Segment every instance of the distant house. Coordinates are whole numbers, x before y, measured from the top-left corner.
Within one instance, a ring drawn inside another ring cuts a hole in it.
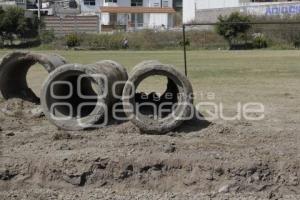
[[[97,26],[99,26],[98,31],[107,31],[117,29],[132,30],[145,29],[161,29],[161,30],[173,27],[175,25],[176,15],[176,11],[182,7],[182,0],[157,0],[40,0],[40,14],[46,16],[50,16],[49,21],[46,17],[46,27],[48,22],[51,22],[51,27],[55,29],[62,27],[63,20],[67,17],[69,21],[65,23],[73,23],[72,19],[83,21],[85,16],[97,16],[98,18]],[[33,12],[38,12],[38,0],[0,0],[0,5],[3,4],[17,5]],[[77,23],[76,26],[78,31],[81,25]],[[55,25],[55,23],[59,23],[59,25]],[[93,22],[94,25],[97,22]]]
[[[174,23],[174,15],[175,11],[173,7],[173,0],[80,0],[81,13],[84,14],[99,13],[101,20],[101,24],[105,26],[124,26],[128,29],[157,28],[166,28],[173,27]]]
[[[53,29],[56,34],[64,35],[73,32],[83,32],[92,33],[106,31],[112,31],[116,29],[129,31],[133,30],[146,29],[164,30],[181,24],[181,14],[180,15],[180,20],[178,20],[178,13],[183,13],[182,12],[182,0],[101,0],[23,0],[0,0],[0,6],[13,5],[19,6],[30,12],[40,13],[44,20],[47,29]]]

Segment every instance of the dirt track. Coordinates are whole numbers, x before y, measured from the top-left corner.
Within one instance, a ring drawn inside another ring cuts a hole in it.
[[[34,105],[14,99],[0,104],[1,161],[0,176],[0,199],[234,199],[300,199],[300,168],[299,149],[300,145],[299,134],[300,127],[299,120],[299,110],[289,114],[295,119],[288,119],[289,123],[280,120],[276,123],[266,120],[261,122],[237,121],[228,123],[220,122],[211,123],[207,122],[192,121],[188,122],[178,130],[163,136],[143,135],[129,122],[92,131],[76,132],[67,132],[58,130],[43,117],[34,116],[25,110],[35,108]]]

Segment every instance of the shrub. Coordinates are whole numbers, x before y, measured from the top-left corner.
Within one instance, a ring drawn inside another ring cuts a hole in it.
[[[185,42],[185,46],[190,46],[190,40],[187,38]],[[179,44],[182,48],[184,45],[184,44],[183,40],[179,42]]]
[[[216,26],[216,31],[219,35],[223,36],[225,40],[227,40],[230,45],[232,45],[233,41],[238,39],[245,38],[245,35],[247,32],[251,27],[251,25],[247,23],[250,22],[250,16],[247,16],[243,15],[238,12],[234,12],[227,16],[223,16],[221,14],[218,18],[218,22]]]
[[[52,30],[45,30],[41,32],[40,35],[40,39],[43,44],[48,44],[54,41],[55,37],[54,31]]]
[[[97,34],[83,35],[82,38],[83,38],[83,42],[82,46],[93,50],[100,50],[104,49],[111,50],[117,50],[121,48],[122,47],[122,43],[123,35],[118,33],[114,34]]]
[[[127,37],[129,41],[129,46],[130,48],[139,49],[149,50],[160,49],[172,49],[179,48],[180,46],[180,41],[182,41],[182,33],[180,32],[166,31],[160,32],[156,32],[152,30],[144,30],[142,31],[136,32],[128,34]]]
[[[74,34],[71,34],[67,35],[65,39],[66,41],[66,45],[70,48],[75,47],[80,45],[80,37],[76,34],[72,33]]]
[[[267,48],[268,46],[268,42],[266,38],[263,34],[256,34],[255,36],[254,34],[253,43],[253,48],[261,49],[262,48]]]
[[[4,41],[2,37],[0,35],[0,48],[3,48],[4,46]]]
[[[80,49],[101,50],[117,50],[122,49],[122,41],[127,37],[129,48],[127,49],[138,50],[143,50],[182,49],[183,42],[182,39],[182,31],[167,31],[159,32],[151,30],[141,30],[143,31],[133,32],[104,33],[98,34],[71,34],[67,36],[63,37],[58,37],[53,40],[50,44],[46,44],[45,39],[49,37],[49,33],[45,33],[46,36],[41,36],[41,39],[44,38],[43,44],[44,43],[43,47],[49,49],[60,49],[66,46],[66,45],[71,48],[73,47],[80,46]],[[227,45],[226,41],[219,35],[212,31],[206,30],[192,30],[186,32],[186,43],[189,49],[212,48],[210,49],[218,48],[222,48]]]
[[[157,32],[150,30],[143,30],[143,31],[127,33],[116,33],[110,34],[106,33],[100,34],[93,34],[85,35],[87,34],[82,35],[81,46],[86,49],[99,50],[105,49],[108,50],[117,50],[122,48],[122,42],[126,37],[128,40],[129,49],[149,50],[162,49],[172,49],[180,47],[180,42],[182,39],[182,32]]]
[[[300,35],[296,35],[293,39],[293,43],[294,47],[299,49],[300,47]]]

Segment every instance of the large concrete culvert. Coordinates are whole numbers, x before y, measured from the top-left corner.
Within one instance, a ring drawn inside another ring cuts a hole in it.
[[[124,111],[129,119],[144,133],[155,134],[162,134],[171,131],[179,126],[187,119],[191,116],[193,107],[193,92],[191,83],[184,75],[169,65],[165,65],[155,61],[147,61],[139,64],[134,68],[129,79],[126,83],[123,92],[123,103]],[[138,86],[146,79],[153,76],[164,76],[167,80],[166,91],[160,95],[154,93],[146,94],[143,92],[137,92]]]
[[[0,62],[0,96],[6,99],[15,98],[19,98],[36,103],[39,103],[39,98],[28,85],[26,78],[28,71],[31,67],[37,63],[43,66],[46,71],[49,72],[66,63],[66,60],[62,57],[58,55],[54,54],[45,54],[26,52],[13,52],[4,56]]]
[[[120,100],[124,85],[128,78],[127,70],[119,64],[113,61],[102,61],[97,63],[88,65],[72,64],[64,65],[50,73],[42,87],[41,96],[41,102],[45,115],[50,121],[61,129],[70,130],[82,130],[88,128],[96,128],[104,125],[108,117],[112,104]],[[118,82],[120,83],[114,87],[114,84]]]

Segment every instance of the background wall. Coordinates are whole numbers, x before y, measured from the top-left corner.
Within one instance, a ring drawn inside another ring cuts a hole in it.
[[[283,2],[281,3],[274,3],[252,4],[248,6],[244,6],[225,8],[208,9],[200,10],[195,11],[195,21],[200,22],[216,22],[219,15],[228,15],[233,12],[239,12],[250,15],[265,16],[284,16],[288,15],[292,16],[300,14],[300,2]]]
[[[195,19],[195,14],[196,4],[195,0],[183,0],[183,23],[187,23]]]

